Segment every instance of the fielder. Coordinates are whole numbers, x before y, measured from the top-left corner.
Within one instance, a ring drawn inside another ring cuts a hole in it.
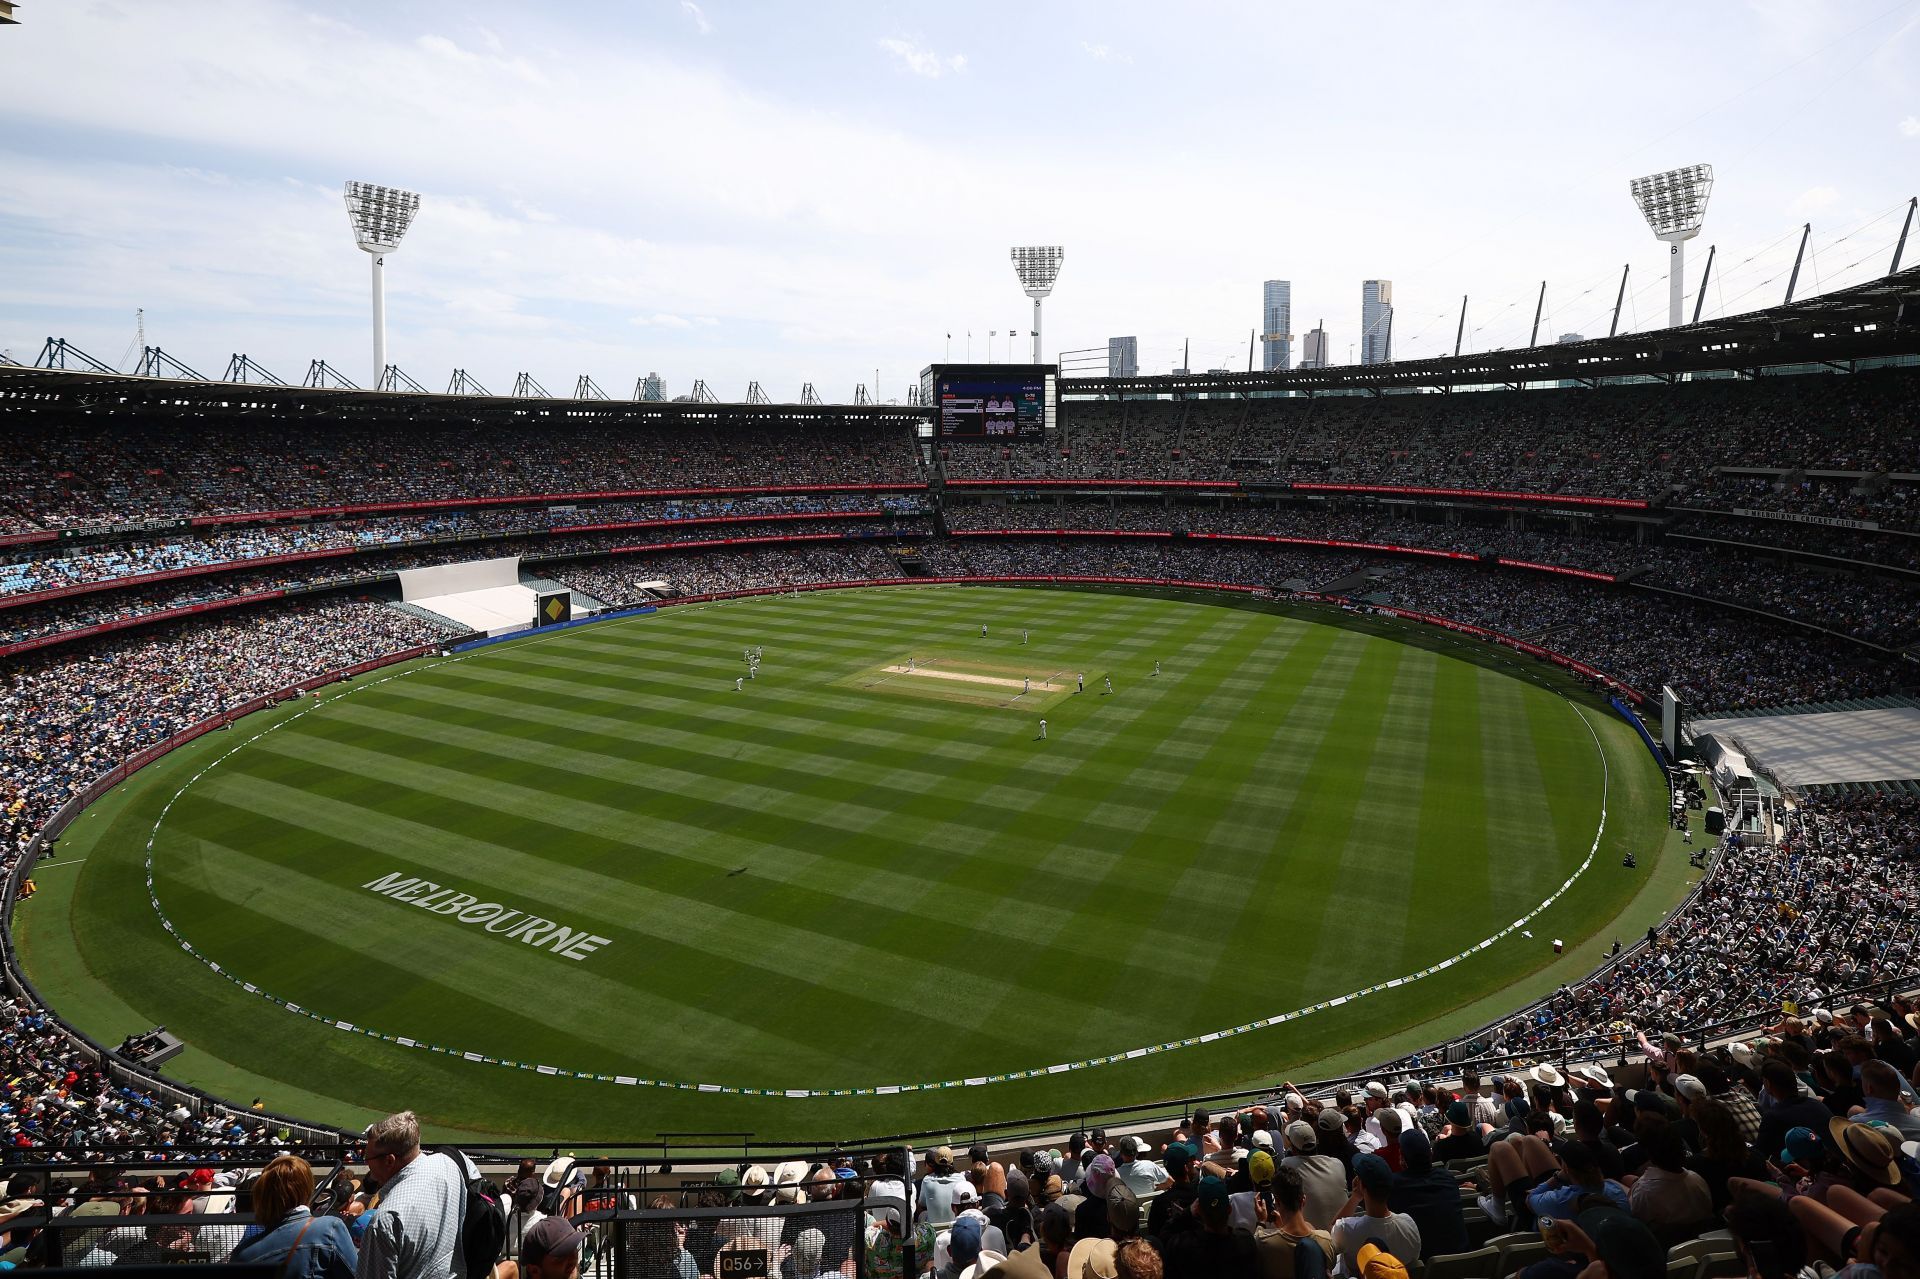
[[[1084,693],[1084,673],[1080,673],[1076,675],[1076,694]]]
[[[1024,696],[1030,693],[1030,677],[1023,677],[1023,696]]]
[[[1028,637],[1029,633],[1026,629],[1022,629],[1022,644],[1025,645],[1028,643]]]
[[[1109,676],[1104,677],[1105,693],[1112,694],[1113,690],[1110,674]]]
[[[982,623],[980,633],[982,638],[987,637],[988,631],[987,624]]]
[[[1040,740],[1047,740],[1047,722],[1044,718],[1040,720],[1040,731],[1039,736]]]
[[[1157,659],[1154,663],[1153,675],[1157,677],[1161,672],[1160,663]]]
[[[736,692],[743,691],[744,677],[737,677],[735,682]]]

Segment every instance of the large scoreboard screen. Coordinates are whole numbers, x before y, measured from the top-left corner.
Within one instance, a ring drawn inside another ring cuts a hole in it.
[[[935,410],[934,433],[939,440],[1013,441],[1043,438],[1051,419],[1055,392],[1055,372],[1050,366],[933,366],[924,380],[930,393],[926,400]]]

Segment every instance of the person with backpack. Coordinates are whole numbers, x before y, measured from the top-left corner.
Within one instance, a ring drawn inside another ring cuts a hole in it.
[[[358,1267],[358,1251],[346,1223],[336,1216],[314,1214],[308,1206],[316,1188],[312,1170],[306,1159],[282,1154],[268,1163],[251,1189],[255,1217],[265,1232],[244,1240],[227,1259],[229,1264],[278,1265],[281,1279],[351,1279]]]

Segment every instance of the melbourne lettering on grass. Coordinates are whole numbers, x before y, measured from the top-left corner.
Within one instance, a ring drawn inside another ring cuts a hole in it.
[[[477,896],[441,886],[436,883],[394,872],[365,883],[363,887],[394,899],[510,939],[580,961],[610,942],[610,938],[575,929],[495,902],[482,902]]]

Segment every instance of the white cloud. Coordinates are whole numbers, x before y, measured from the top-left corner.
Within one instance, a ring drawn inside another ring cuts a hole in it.
[[[700,6],[692,0],[681,0],[681,8],[692,20],[701,35],[711,34],[712,25]]]
[[[1920,116],[1910,115],[1901,121],[1898,127],[1902,135],[1909,138],[1920,138]]]
[[[1816,214],[1831,208],[1841,200],[1841,193],[1833,186],[1823,185],[1814,187],[1802,192],[1790,205],[1790,211],[1794,216],[1799,217]]]
[[[959,74],[965,70],[967,63],[966,55],[958,54],[944,57],[915,40],[899,38],[884,38],[878,41],[880,48],[898,58],[904,68],[917,75],[928,78],[937,78],[948,73]]]
[[[1093,43],[1082,40],[1081,45],[1082,50],[1095,61],[1123,64],[1130,64],[1134,61],[1131,55],[1121,52],[1104,43]]]

